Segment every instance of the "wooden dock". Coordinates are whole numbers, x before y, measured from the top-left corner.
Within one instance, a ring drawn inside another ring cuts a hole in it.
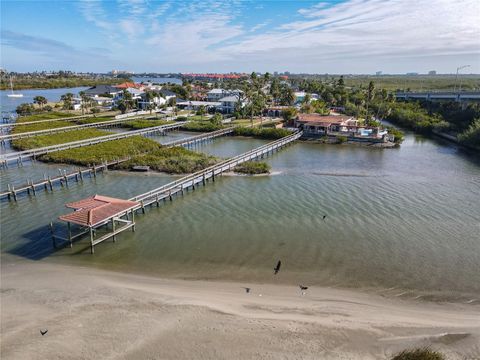
[[[200,184],[206,185],[209,180],[215,181],[215,177],[221,175],[223,172],[231,170],[237,165],[247,161],[262,158],[278,151],[301,137],[303,132],[298,131],[290,135],[216,164],[200,171],[186,176],[145,193],[136,196],[128,200],[139,203],[130,209],[131,213],[131,220],[126,213],[122,215],[126,218],[122,219],[118,214],[104,219],[97,225],[86,230],[82,228],[80,233],[73,235],[70,226],[68,226],[68,239],[55,234],[53,223],[50,223],[50,227],[54,246],[56,247],[56,239],[67,240],[71,247],[73,244],[73,240],[79,238],[88,233],[90,234],[90,244],[92,255],[94,252],[94,246],[110,238],[127,229],[126,225],[135,229],[135,213],[139,211],[145,214],[147,205],[160,205],[160,202],[166,200],[173,201],[173,196],[183,192],[190,188],[194,190]],[[96,228],[112,223],[112,232],[95,239]],[[123,228],[115,228],[115,222],[122,221],[126,224]]]
[[[108,169],[108,167],[130,160],[130,157],[127,158],[119,159],[90,167],[62,174],[58,176],[52,177],[44,175],[43,179],[35,181],[29,180],[23,185],[16,187],[13,185],[8,184],[8,188],[6,191],[0,192],[0,199],[6,198],[9,200],[17,201],[19,195],[23,194],[36,195],[37,191],[45,190],[46,191],[53,191],[55,185],[68,186],[70,181],[75,181],[75,183],[82,181],[84,176],[95,177],[98,172],[102,172]],[[188,146],[206,142],[222,136],[228,135],[233,132],[234,128],[232,127],[200,135],[173,141],[162,145],[167,147]]]
[[[110,127],[119,126],[123,123],[139,119],[137,116],[136,118],[132,118],[116,119],[100,122],[75,125],[56,128],[40,130],[28,132],[19,133],[3,135],[0,135],[0,144],[3,145],[8,141],[42,135],[54,134],[55,133],[65,132],[87,128],[103,128]],[[145,117],[141,117],[141,119],[145,119]],[[164,119],[161,120],[164,121]]]
[[[104,142],[110,141],[141,135],[146,135],[156,133],[164,133],[167,131],[177,129],[187,123],[185,122],[177,122],[173,124],[157,126],[148,128],[125,132],[113,134],[82,140],[66,143],[39,148],[5,154],[0,156],[0,166],[6,168],[7,168],[9,164],[15,163],[20,166],[24,160],[34,159],[38,156],[53,152],[86,146]]]

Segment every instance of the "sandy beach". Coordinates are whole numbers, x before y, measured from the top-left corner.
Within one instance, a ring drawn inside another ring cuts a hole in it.
[[[1,276],[1,359],[281,359],[386,359],[400,350],[418,346],[426,346],[443,351],[449,359],[480,359],[480,306],[476,305],[408,301],[348,290],[312,287],[303,295],[298,287],[282,285],[172,280],[103,271],[95,269],[38,263],[3,264]],[[39,331],[46,329],[47,333],[42,336]],[[252,287],[249,294],[244,287]]]

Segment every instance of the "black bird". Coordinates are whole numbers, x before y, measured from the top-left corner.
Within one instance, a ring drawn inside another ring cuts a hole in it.
[[[245,289],[246,293],[250,293],[251,288],[247,287],[243,288]]]
[[[274,275],[276,275],[279,271],[281,267],[281,262],[280,259],[277,263],[276,267],[274,269]]]
[[[48,329],[44,329],[46,330],[41,331],[43,330],[40,330],[41,335],[44,336],[48,331]]]
[[[307,286],[299,285],[300,289],[303,291],[307,290],[309,288]]]
[[[323,220],[325,220],[327,216],[328,215],[323,215]]]

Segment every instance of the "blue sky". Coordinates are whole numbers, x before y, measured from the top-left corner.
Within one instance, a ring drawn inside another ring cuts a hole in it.
[[[169,0],[161,1],[145,0],[91,1],[15,1],[1,0],[1,67],[14,71],[48,70],[105,71],[120,69],[138,72],[180,72],[281,71],[319,73],[373,73],[378,70],[386,73],[425,72],[433,70],[444,73],[453,73],[458,66],[468,64],[472,66],[463,72],[480,73],[480,0],[388,0],[300,1],[259,1]]]

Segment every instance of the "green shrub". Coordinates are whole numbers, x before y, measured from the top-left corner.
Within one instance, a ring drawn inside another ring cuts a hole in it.
[[[17,134],[27,132],[43,130],[48,129],[52,129],[71,126],[75,125],[75,123],[73,122],[58,120],[60,121],[45,122],[35,123],[26,125],[16,126],[12,129],[12,134]]]
[[[458,139],[461,144],[478,148],[480,149],[480,118],[478,119],[477,119],[470,125],[468,129],[463,132],[464,133],[459,134]]]
[[[168,148],[166,147],[160,147],[146,154],[135,156],[129,161],[118,164],[115,168],[117,169],[130,170],[135,166],[148,166],[152,169],[158,171],[175,174],[179,174],[192,173],[203,169],[216,163],[218,161],[215,157],[204,154],[191,151],[181,147]]]
[[[394,143],[399,144],[400,144],[403,142],[404,138],[404,132],[397,128],[392,126],[386,126],[385,128],[387,129],[389,134],[394,136]]]
[[[440,353],[436,351],[431,350],[427,348],[421,348],[423,349],[406,350],[401,352],[393,357],[392,360],[445,360],[445,357]]]
[[[88,166],[94,164],[99,164],[105,161],[112,161],[118,159],[123,159],[127,157],[152,152],[161,148],[161,145],[153,140],[145,138],[141,136],[132,136],[132,137],[100,143],[83,147],[54,152],[41,156],[40,159],[44,161],[51,162],[65,163]]]
[[[127,122],[123,123],[122,126],[130,129],[135,130],[158,126],[173,123],[173,121],[157,120],[152,120],[143,119],[139,120],[134,120]]]
[[[336,139],[337,137],[337,142],[341,144],[347,142],[348,138],[345,136],[337,136]]]
[[[185,116],[178,116],[176,119],[176,121],[186,121],[189,119]]]
[[[204,132],[210,132],[218,130],[223,128],[223,125],[221,125],[215,124],[209,121],[193,121],[186,124],[185,123],[182,127],[183,130],[191,131]]]
[[[244,127],[236,127],[234,130],[234,135],[239,136],[251,136],[264,139],[277,139],[282,138],[286,136],[291,135],[290,131],[282,128],[276,129],[278,128],[260,128],[248,127],[250,128]]]
[[[245,174],[253,175],[256,174],[267,174],[269,173],[271,168],[270,165],[264,162],[252,161],[248,161],[238,165],[234,168],[234,172]]]
[[[88,129],[74,130],[66,132],[44,135],[41,135],[33,137],[14,140],[11,145],[16,149],[20,150],[24,150],[60,144],[74,141],[87,139],[107,135],[112,133],[109,132],[90,128]]]

